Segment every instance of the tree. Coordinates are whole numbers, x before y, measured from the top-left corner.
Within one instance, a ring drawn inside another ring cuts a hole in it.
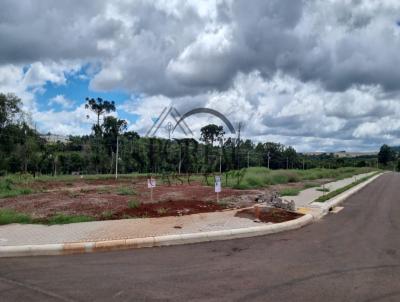
[[[2,129],[6,126],[12,123],[15,116],[17,114],[21,112],[20,105],[21,107],[21,99],[16,96],[17,95],[11,94],[6,94],[0,93],[0,129]]]
[[[225,133],[222,126],[218,126],[214,124],[210,124],[201,128],[201,136],[200,140],[203,141],[208,144],[213,145],[214,141],[215,141],[223,137]]]
[[[379,163],[386,165],[388,164],[388,162],[395,160],[396,155],[393,149],[387,145],[385,144],[383,145],[382,145],[378,154],[378,159]]]
[[[100,116],[106,113],[109,113],[116,110],[114,101],[110,101],[104,100],[101,98],[97,98],[97,101],[93,98],[89,99],[90,98],[86,98],[86,103],[84,108],[89,109],[94,112],[97,116],[97,127],[100,127]],[[87,118],[89,118],[89,115],[87,115]]]

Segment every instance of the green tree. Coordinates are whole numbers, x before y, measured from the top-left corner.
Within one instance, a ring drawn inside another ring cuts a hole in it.
[[[103,100],[102,98],[97,98],[97,100],[93,98],[86,98],[86,101],[85,108],[90,110],[96,114],[97,116],[97,127],[100,127],[100,116],[106,113],[109,113],[116,110],[114,101]],[[89,118],[89,115],[87,115],[87,118]]]
[[[223,137],[225,133],[222,126],[218,126],[214,124],[210,124],[201,128],[201,136],[200,140],[206,143],[207,144],[213,145],[214,142],[219,139]]]
[[[387,165],[389,161],[390,162],[394,160],[395,160],[396,155],[393,149],[387,145],[385,144],[383,145],[382,145],[378,154],[378,160],[380,164]]]
[[[6,126],[11,124],[12,123],[15,116],[19,113],[21,113],[21,99],[16,96],[17,95],[11,94],[6,94],[0,93],[0,130],[5,128]]]

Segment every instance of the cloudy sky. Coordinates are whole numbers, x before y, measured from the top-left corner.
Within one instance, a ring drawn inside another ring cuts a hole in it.
[[[116,0],[112,1],[74,0],[65,1],[43,0],[0,0],[0,92],[12,92],[21,97],[25,108],[40,131],[58,134],[82,134],[90,132],[91,119],[87,120],[84,105],[85,97],[101,97],[116,101],[117,107],[116,116],[128,120],[130,129],[144,134],[165,106],[175,106],[182,113],[197,107],[213,108],[224,114],[236,125],[240,122],[244,123],[244,136],[259,141],[269,140],[291,145],[300,151],[375,150],[383,143],[400,144],[400,1],[396,0],[192,0]],[[188,118],[188,123],[195,131],[209,122],[221,123],[205,115]]]

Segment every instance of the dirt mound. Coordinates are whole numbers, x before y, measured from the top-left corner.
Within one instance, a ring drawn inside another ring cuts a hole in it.
[[[111,219],[118,219],[132,217],[156,217],[175,216],[179,216],[200,213],[220,211],[228,208],[224,205],[219,204],[212,202],[208,202],[191,200],[189,201],[167,201],[155,203],[147,203],[138,205],[136,208],[127,208],[114,213],[111,217]]]
[[[269,222],[274,223],[278,223],[287,221],[299,218],[304,215],[302,214],[286,211],[282,209],[274,208],[260,208],[259,214],[257,218],[255,209],[246,209],[239,211],[235,214],[236,217],[247,218],[253,220],[258,219],[262,222],[268,223]]]

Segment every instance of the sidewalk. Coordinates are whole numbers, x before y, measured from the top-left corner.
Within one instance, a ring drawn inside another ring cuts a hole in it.
[[[374,174],[376,172],[371,172],[369,173],[361,174],[348,178],[347,178],[333,182],[328,183],[324,185],[324,188],[329,189],[329,192],[323,192],[316,190],[323,187],[316,187],[303,190],[296,196],[283,196],[282,198],[286,200],[293,200],[297,207],[309,207],[311,203],[321,196],[322,196],[336,190],[344,187],[364,177]]]
[[[296,203],[304,205],[299,211],[305,215],[297,219],[280,223],[258,223],[248,218],[235,217],[237,210],[228,210],[220,212],[206,213],[175,217],[151,218],[143,218],[119,220],[100,221],[48,226],[44,225],[33,225],[13,224],[0,226],[0,257],[6,257],[40,255],[56,255],[68,253],[84,252],[122,248],[135,248],[179,244],[257,236],[295,229],[310,223],[326,214],[330,207],[337,204],[379,176],[378,175],[325,203],[316,205],[311,202],[323,193],[314,189],[303,190],[296,198]],[[353,182],[355,178],[349,178],[325,185],[332,190],[345,186]],[[358,175],[358,179],[367,175]]]
[[[246,218],[235,217],[236,210],[210,213],[205,213],[176,217],[150,218],[144,218],[117,220],[100,221],[47,226],[45,225],[33,225],[13,224],[0,226],[0,246],[17,245],[50,244],[78,242],[86,242],[148,237],[217,231],[261,226],[260,224]]]

